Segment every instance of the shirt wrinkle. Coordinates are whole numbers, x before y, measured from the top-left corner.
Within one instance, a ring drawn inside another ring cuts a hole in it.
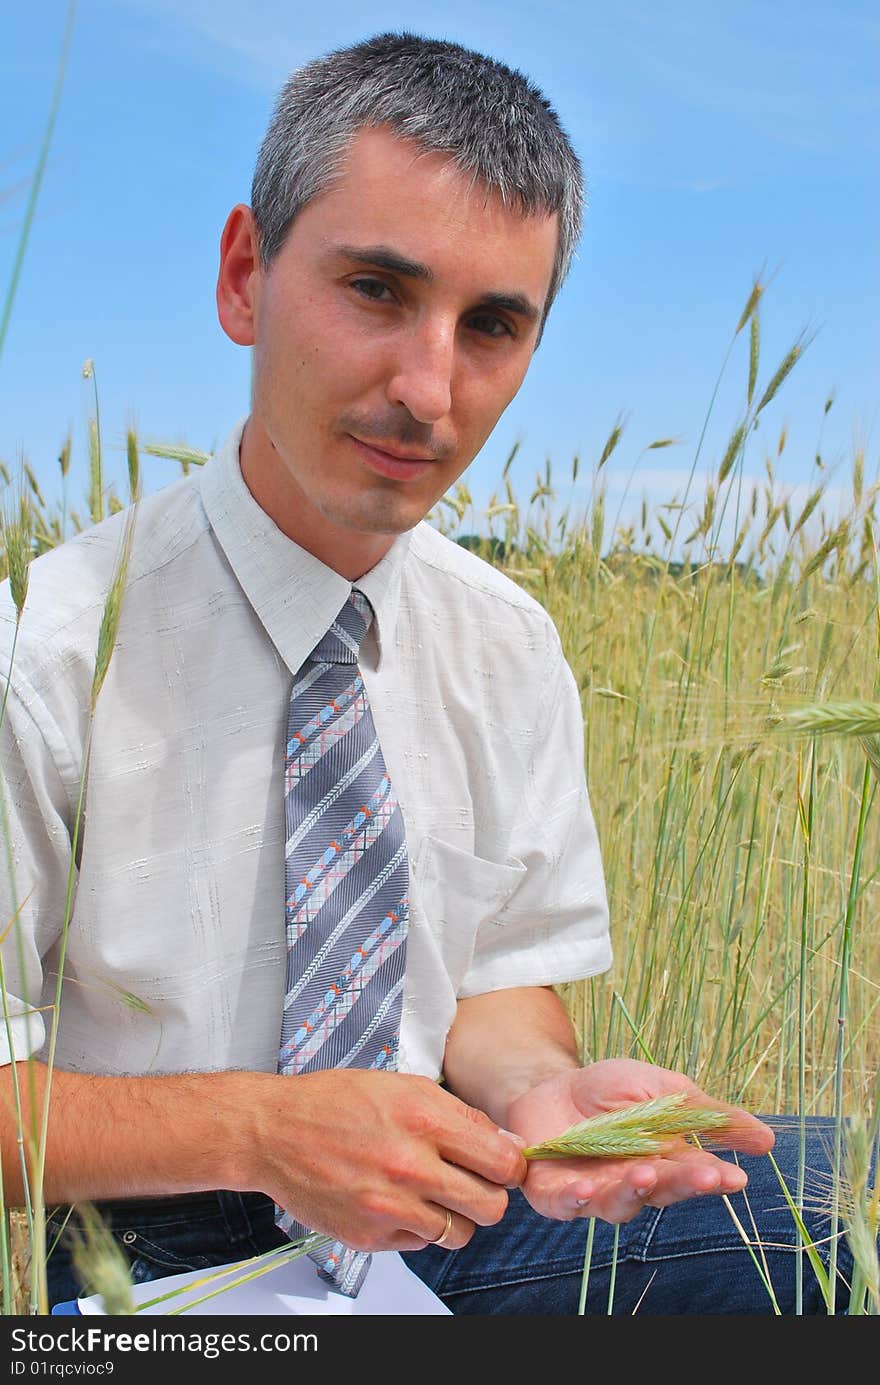
[[[54,721],[39,692],[31,686],[32,702],[39,702],[47,724],[51,723],[59,742],[68,752],[68,767],[66,773],[59,763],[57,753],[48,740],[44,729],[30,704],[21,697],[16,687],[10,682],[6,713],[12,719],[16,705],[22,716],[26,717],[31,728],[45,748],[48,761],[54,769],[60,786],[67,800],[71,821],[76,811],[82,768]]]

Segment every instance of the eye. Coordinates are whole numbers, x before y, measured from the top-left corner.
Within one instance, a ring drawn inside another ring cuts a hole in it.
[[[508,323],[503,319],[490,312],[483,312],[471,316],[468,323],[481,334],[491,337],[500,338],[506,335],[513,337],[514,333]]]
[[[389,301],[391,293],[388,285],[379,279],[368,277],[360,277],[354,280],[350,281],[350,285],[357,293],[371,301],[378,302]],[[383,298],[383,295],[389,295],[389,298]]]

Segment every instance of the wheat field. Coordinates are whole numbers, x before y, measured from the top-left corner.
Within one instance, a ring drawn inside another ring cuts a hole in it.
[[[461,481],[428,519],[505,572],[545,606],[556,624],[582,696],[587,777],[605,865],[615,959],[609,974],[561,990],[580,1037],[584,1059],[630,1054],[685,1071],[706,1090],[760,1113],[817,1114],[860,1118],[869,1145],[877,1140],[880,1055],[880,804],[876,801],[880,774],[880,569],[877,551],[877,484],[866,481],[864,455],[850,459],[851,497],[842,519],[828,504],[821,470],[809,498],[795,506],[773,474],[787,441],[783,430],[758,486],[745,473],[755,423],[798,363],[797,343],[759,390],[759,285],[755,284],[734,334],[746,356],[748,408],[708,482],[662,500],[644,499],[637,522],[619,523],[610,515],[605,479],[624,432],[616,425],[587,478],[588,501],[578,512],[564,500],[581,477],[577,459],[558,482],[549,461],[523,496],[511,484],[512,452],[488,506],[479,512]],[[174,458],[186,472],[208,455],[173,445],[142,446],[132,431],[126,438],[129,497],[105,485],[96,382],[80,507],[45,500],[29,462],[0,462],[5,498],[0,565],[27,620],[27,567],[32,558],[137,497],[148,454]],[[27,1301],[28,1230],[13,1211],[4,1305]],[[93,702],[112,654],[120,587],[103,628]],[[841,1195],[841,1207],[878,1231],[877,1192],[866,1188],[859,1212]],[[878,1310],[876,1258],[867,1266],[867,1311]],[[72,483],[70,438],[58,456],[65,497]]]

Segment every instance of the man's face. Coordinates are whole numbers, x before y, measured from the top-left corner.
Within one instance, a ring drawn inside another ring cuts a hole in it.
[[[359,576],[381,558],[398,534],[418,524],[469,465],[523,380],[536,343],[556,253],[559,218],[554,214],[525,216],[456,168],[445,155],[430,153],[380,128],[357,133],[338,180],[299,213],[267,273],[256,267],[245,278],[252,313],[253,369],[252,412],[241,447],[243,476],[258,501],[290,537],[349,578]],[[224,255],[233,260],[232,213],[224,235]],[[241,237],[248,229],[248,209],[238,209]]]

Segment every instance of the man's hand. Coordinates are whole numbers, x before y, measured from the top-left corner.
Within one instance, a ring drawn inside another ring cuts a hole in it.
[[[692,1144],[683,1137],[675,1137],[662,1154],[646,1157],[531,1160],[522,1191],[536,1212],[561,1220],[595,1216],[610,1223],[627,1223],[646,1206],[662,1207],[702,1194],[730,1194],[745,1187],[747,1176],[738,1166]],[[694,1103],[729,1112],[729,1124],[711,1133],[711,1145],[752,1154],[768,1153],[775,1139],[769,1127],[743,1110],[708,1096],[683,1074],[633,1060],[612,1059],[569,1070],[540,1083],[511,1103],[506,1124],[529,1144],[544,1140],[591,1116],[667,1094],[684,1091]]]
[[[320,1071],[275,1081],[271,1109],[267,1109],[268,1088],[262,1088],[252,1186],[264,1191],[302,1223],[360,1250],[417,1250],[443,1235],[447,1208],[454,1218],[443,1247],[460,1248],[470,1240],[476,1226],[499,1222],[508,1206],[506,1187],[521,1183],[527,1167],[517,1145],[493,1121],[426,1077],[353,1069]]]
[[[292,1077],[243,1070],[150,1077],[108,1077],[57,1071],[53,1074],[44,1192],[47,1205],[108,1199],[163,1197],[220,1188],[263,1192],[304,1224],[362,1250],[416,1250],[444,1234],[448,1209],[453,1221],[443,1245],[458,1249],[469,1241],[476,1227],[500,1221],[508,1205],[507,1187],[520,1183],[528,1170],[516,1141],[498,1130],[498,1123],[427,1077],[344,1068]],[[7,1206],[23,1205],[24,1193],[19,1172],[13,1078],[17,1078],[24,1130],[39,1129],[48,1072],[42,1063],[0,1069],[0,1139]],[[37,1162],[28,1145],[25,1150],[32,1172]]]

